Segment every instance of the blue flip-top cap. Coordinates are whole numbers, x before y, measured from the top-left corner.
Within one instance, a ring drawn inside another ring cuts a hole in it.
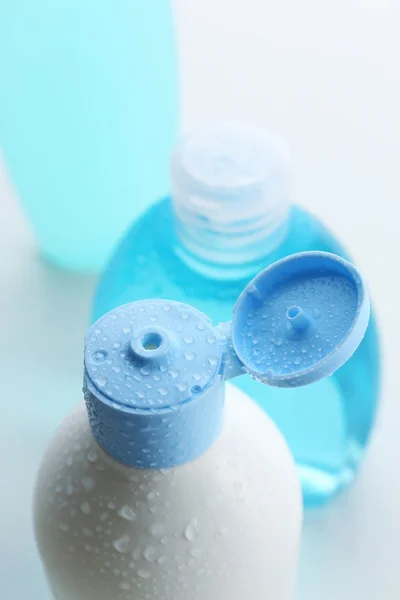
[[[247,372],[264,383],[282,387],[301,386],[331,374],[351,356],[363,338],[369,320],[369,301],[360,275],[350,263],[334,255],[321,252],[311,252],[291,256],[279,261],[263,271],[246,287],[236,302],[233,321],[214,326],[208,317],[194,308],[182,303],[163,300],[147,300],[124,305],[106,314],[92,326],[86,338],[84,392],[93,435],[107,453],[126,465],[143,468],[166,468],[185,463],[198,457],[212,445],[220,433],[223,421],[224,381]]]
[[[250,375],[264,383],[280,387],[292,387],[306,385],[331,374],[349,359],[363,339],[369,321],[370,303],[361,276],[354,266],[338,256],[323,252],[306,252],[287,257],[275,263],[257,275],[242,292],[235,305],[232,329],[232,342],[237,355]]]
[[[162,300],[151,300],[131,303],[117,308],[106,314],[92,326],[86,338],[84,363],[85,367],[84,393],[93,435],[106,452],[124,464],[145,468],[166,468],[187,462],[197,457],[210,447],[221,431],[223,407],[223,389],[221,371],[222,354],[218,337],[208,317],[192,307],[182,303]]]

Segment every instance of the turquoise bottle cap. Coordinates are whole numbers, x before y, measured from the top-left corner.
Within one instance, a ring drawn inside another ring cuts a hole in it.
[[[363,339],[369,320],[370,304],[361,276],[353,265],[338,256],[323,252],[306,252],[287,257],[275,263],[257,275],[245,288],[235,304],[232,328],[232,341],[235,352],[249,374],[264,383],[280,387],[290,387],[306,385],[331,374],[349,359]]]

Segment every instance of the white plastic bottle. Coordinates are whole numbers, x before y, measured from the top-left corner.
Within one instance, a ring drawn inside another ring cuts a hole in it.
[[[261,409],[239,390],[229,386],[225,398],[223,381],[246,371],[272,385],[300,385],[330,373],[349,357],[361,339],[368,321],[368,303],[356,270],[343,260],[320,252],[286,258],[265,270],[245,290],[236,304],[233,322],[214,327],[205,315],[185,304],[159,300],[137,302],[117,308],[100,319],[90,330],[85,345],[85,401],[62,423],[45,455],[37,482],[34,506],[37,543],[55,600],[274,600],[293,600],[302,514],[300,490],[292,458],[278,430]],[[321,336],[333,326],[329,316],[318,316],[318,326],[301,306],[291,304],[297,295],[303,302],[307,294],[298,279],[311,278],[314,292],[329,276],[341,290],[338,301],[348,305],[350,297],[358,297],[352,332],[334,326],[339,339],[335,351],[315,358],[311,342],[317,326]],[[269,336],[282,334],[282,352],[296,347],[295,359],[309,343],[311,360],[306,369],[296,360],[283,359],[269,368],[275,351]]]

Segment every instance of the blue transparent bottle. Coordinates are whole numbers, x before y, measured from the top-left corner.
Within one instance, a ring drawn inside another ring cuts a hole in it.
[[[168,187],[168,161],[178,128],[178,101],[177,68],[171,6],[167,0],[137,2],[133,0],[0,0],[0,146],[19,198],[35,232],[42,256],[56,265],[78,271],[100,271],[127,223],[138,217]]]
[[[132,225],[110,262],[99,284],[94,302],[93,320],[119,305],[135,300],[159,297],[189,303],[210,316],[215,323],[228,320],[236,298],[255,273],[278,259],[297,252],[316,250],[331,252],[347,258],[347,253],[331,233],[313,216],[297,206],[290,206],[288,188],[290,164],[287,148],[282,140],[266,132],[234,124],[223,124],[187,138],[177,148],[172,160],[172,197],[159,201]],[[239,379],[234,383],[256,400],[274,420],[285,436],[296,460],[306,507],[323,504],[352,482],[360,464],[374,422],[379,390],[379,347],[375,322],[373,316],[363,341],[351,359],[331,377],[296,389],[267,389],[255,379]],[[273,342],[278,347],[282,341],[274,338]],[[314,343],[318,352],[317,335]]]

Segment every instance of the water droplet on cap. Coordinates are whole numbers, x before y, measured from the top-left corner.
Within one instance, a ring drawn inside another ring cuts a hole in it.
[[[106,377],[102,374],[100,374],[96,376],[94,380],[95,384],[99,386],[100,387],[104,387],[106,386],[108,382]]]

